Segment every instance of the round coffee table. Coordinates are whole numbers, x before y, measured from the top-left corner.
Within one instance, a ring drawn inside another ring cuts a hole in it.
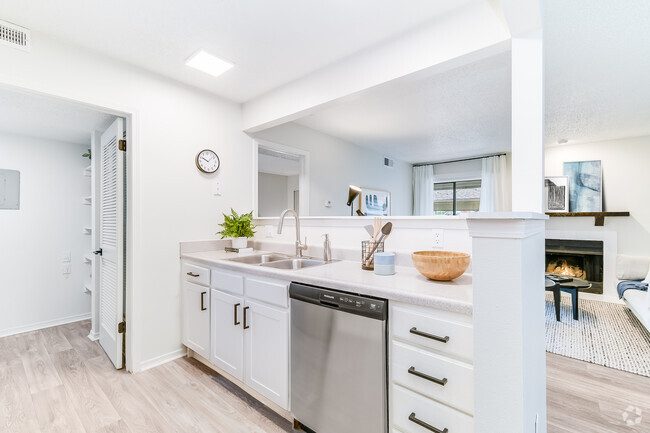
[[[556,314],[556,320],[560,322],[560,307],[561,297],[560,292],[562,291],[571,294],[572,300],[573,320],[579,320],[579,289],[590,288],[592,284],[587,281],[577,278],[572,278],[571,281],[554,281],[548,278],[549,276],[554,277],[564,277],[560,275],[547,273],[546,284],[546,291],[553,291]]]

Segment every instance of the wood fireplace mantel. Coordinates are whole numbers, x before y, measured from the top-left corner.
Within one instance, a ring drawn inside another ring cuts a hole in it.
[[[621,217],[630,216],[630,211],[621,211],[619,212],[578,212],[556,213],[546,213],[551,217],[595,217],[595,226],[604,226],[605,217]]]

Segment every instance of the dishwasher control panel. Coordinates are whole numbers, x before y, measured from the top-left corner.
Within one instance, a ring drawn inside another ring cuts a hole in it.
[[[336,304],[339,306],[343,305],[351,308],[376,312],[381,312],[384,305],[384,301],[381,301],[352,295],[336,293],[320,293],[320,300],[326,303],[331,303]]]

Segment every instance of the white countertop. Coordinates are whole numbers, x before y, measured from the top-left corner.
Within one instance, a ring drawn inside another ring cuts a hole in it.
[[[242,256],[236,253],[220,251],[187,252],[181,254],[181,259],[245,273],[314,285],[361,294],[379,297],[395,301],[425,306],[468,315],[472,315],[472,275],[467,273],[450,282],[432,281],[421,275],[415,268],[400,266],[396,267],[396,274],[391,276],[380,276],[371,271],[362,270],[359,262],[347,261],[339,261],[319,266],[297,270],[285,270],[233,262],[227,259]]]

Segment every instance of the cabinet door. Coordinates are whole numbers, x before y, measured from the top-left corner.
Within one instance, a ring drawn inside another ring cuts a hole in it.
[[[183,344],[202,356],[207,358],[209,357],[210,333],[210,294],[208,288],[184,281],[182,293],[182,303],[183,319],[182,334]]]
[[[289,312],[285,310],[271,308],[252,301],[247,301],[245,340],[246,349],[245,353],[246,359],[246,376],[245,383],[284,409],[289,409],[288,393],[289,385]]]
[[[212,289],[211,294],[211,353],[210,360],[211,362],[236,378],[243,381],[243,309],[244,305],[243,298],[225,293],[218,290]]]

